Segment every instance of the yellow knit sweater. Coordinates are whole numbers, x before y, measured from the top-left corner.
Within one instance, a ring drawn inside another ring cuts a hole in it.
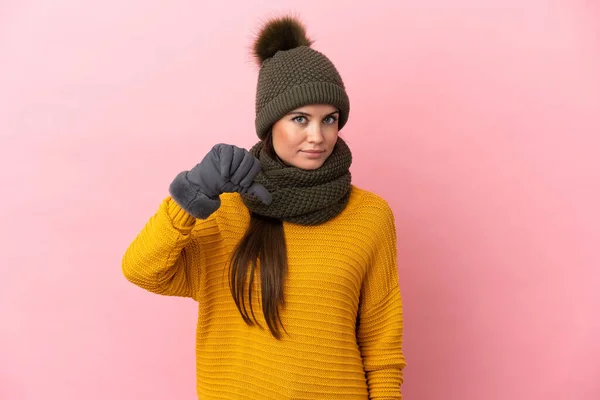
[[[253,307],[258,321],[264,328],[246,326],[229,291],[226,259],[249,224],[249,214],[238,193],[221,194],[222,206],[206,220],[196,220],[167,197],[126,251],[122,265],[124,276],[133,283],[156,294],[194,298],[198,304],[198,319],[196,347],[197,395],[201,400],[224,399],[336,399],[340,400],[401,399],[402,371],[405,365],[402,347],[403,320],[396,261],[396,236],[393,214],[386,201],[371,192],[353,186],[348,206],[338,216],[319,226],[305,226],[283,223],[288,251],[289,270],[284,288],[286,307],[280,311],[284,329],[281,342],[272,337],[263,318],[257,292],[253,297]]]

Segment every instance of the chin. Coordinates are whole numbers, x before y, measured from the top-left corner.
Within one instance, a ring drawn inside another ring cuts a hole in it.
[[[302,161],[298,163],[297,162],[295,166],[301,169],[308,170],[315,170],[319,168],[323,165],[324,162],[320,160],[309,161],[307,160],[302,160]]]

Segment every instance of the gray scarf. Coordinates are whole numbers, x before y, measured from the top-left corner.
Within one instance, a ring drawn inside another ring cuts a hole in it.
[[[272,195],[272,203],[267,206],[255,197],[245,194],[241,195],[243,201],[250,211],[259,215],[278,219],[302,225],[315,225],[325,222],[340,213],[345,207],[349,199],[351,188],[351,175],[349,170],[352,160],[351,152],[345,141],[338,137],[334,150],[321,167],[315,170],[305,170],[295,167],[285,165],[280,161],[269,156],[265,150],[263,141],[258,142],[250,149],[250,153],[260,160],[263,170],[255,177],[255,181],[263,185]]]

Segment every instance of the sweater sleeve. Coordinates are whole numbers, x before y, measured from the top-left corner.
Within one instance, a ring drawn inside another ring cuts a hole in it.
[[[122,271],[127,280],[140,287],[154,293],[170,296],[188,297],[197,299],[199,277],[202,261],[196,250],[192,234],[197,223],[211,224],[206,220],[197,220],[180,207],[171,197],[166,197],[160,205],[158,210],[149,220],[128,247],[122,259]]]
[[[402,348],[403,332],[403,315],[401,295],[398,281],[396,235],[393,213],[384,201],[373,221],[379,221],[374,227],[374,247],[370,266],[363,281],[357,328],[357,338],[363,360],[369,391],[369,399],[402,400],[401,387],[403,380],[403,370],[406,364]]]

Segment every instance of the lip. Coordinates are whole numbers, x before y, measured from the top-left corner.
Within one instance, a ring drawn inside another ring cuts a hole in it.
[[[303,150],[302,152],[304,153],[306,158],[309,159],[322,159],[322,157],[325,152],[326,151],[312,150]]]

